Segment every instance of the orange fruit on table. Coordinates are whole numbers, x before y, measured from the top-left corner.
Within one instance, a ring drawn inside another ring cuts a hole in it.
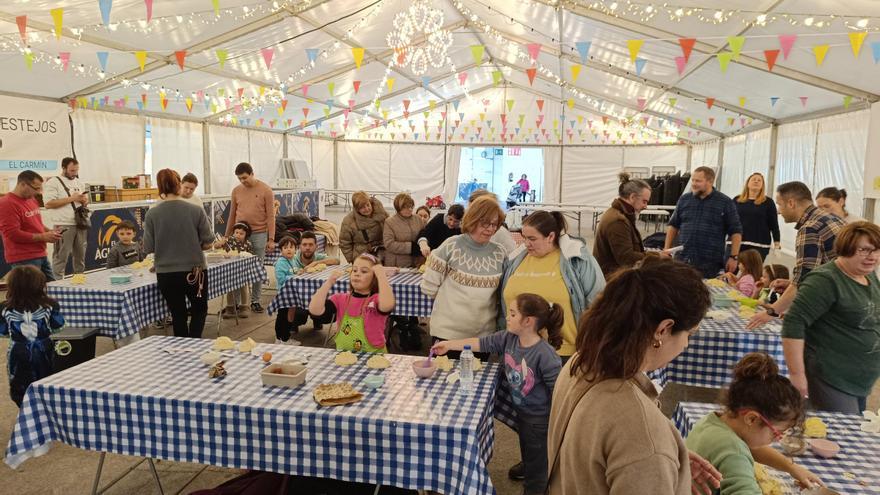
[[[271,352],[264,352],[262,356],[262,360],[267,363],[271,361],[272,357],[272,356]]]

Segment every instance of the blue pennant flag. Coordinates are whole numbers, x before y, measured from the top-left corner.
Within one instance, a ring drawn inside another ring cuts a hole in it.
[[[586,62],[588,58],[591,45],[591,41],[581,41],[576,43],[576,47],[580,55],[582,62]]]

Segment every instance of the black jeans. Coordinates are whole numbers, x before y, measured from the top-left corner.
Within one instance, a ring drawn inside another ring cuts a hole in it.
[[[293,322],[288,322],[287,317],[289,308],[278,308],[275,323],[275,332],[276,338],[282,341],[287,341],[291,338],[291,333],[297,331],[299,326],[305,324],[310,315],[306,309],[300,308],[295,308],[295,312]],[[323,316],[311,316],[312,320],[315,325],[319,325],[328,324],[332,322],[336,312],[327,311]]]
[[[546,491],[548,476],[548,455],[547,440],[549,420],[549,415],[528,415],[517,409],[517,423],[521,455],[525,479],[523,493],[527,495],[536,494],[542,494]]]
[[[158,287],[169,307],[172,317],[175,336],[182,337],[201,338],[207,314],[208,304],[208,281],[207,270],[202,270],[200,275],[192,284],[186,279],[192,272],[157,273],[157,279]],[[191,318],[187,326],[187,301],[189,301]]]

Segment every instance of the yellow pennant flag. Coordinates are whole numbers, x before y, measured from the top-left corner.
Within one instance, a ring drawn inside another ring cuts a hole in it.
[[[388,78],[386,82],[386,85],[389,92],[392,91],[393,85],[394,87],[395,79],[393,78]]]
[[[853,97],[848,95],[843,97],[843,105],[845,109],[848,109],[851,103]]]
[[[60,39],[62,34],[63,22],[63,17],[64,9],[62,8],[51,9],[50,12],[54,22],[54,27],[55,35],[56,39]]]
[[[32,69],[34,60],[34,54],[31,52],[25,52],[24,55],[27,68],[30,70]]]
[[[470,48],[475,65],[480,65],[484,54],[485,47],[482,45],[472,45]]]
[[[436,100],[429,100],[429,107],[432,112],[436,107]]]
[[[632,61],[634,64],[642,47],[645,40],[627,40],[627,44],[630,54],[631,63]]]
[[[144,70],[146,58],[147,54],[146,51],[135,51],[135,56],[138,62],[140,69],[141,72],[145,71]]]
[[[571,110],[573,110],[574,109],[575,101],[573,98],[569,98],[567,101],[568,108]]]
[[[213,9],[215,14],[215,16],[219,16],[220,4],[219,0],[212,0]]]
[[[858,32],[854,33],[849,33],[849,37],[853,53],[856,58],[858,57],[863,43],[866,36],[867,36],[867,32]]]
[[[813,51],[815,56],[817,66],[821,66],[829,50],[829,45],[817,45],[813,47]]]
[[[746,97],[740,97],[739,100],[739,105],[742,107],[744,107],[746,103]]]
[[[728,38],[728,43],[730,47],[731,51],[733,55],[733,59],[738,61],[743,46],[745,41],[745,37],[741,36],[732,36]]]
[[[717,58],[719,62],[720,70],[721,68],[722,73],[726,73],[728,66],[730,61],[733,56],[733,52],[722,52],[717,54]]]
[[[571,73],[573,82],[576,82],[582,69],[581,65],[576,64],[571,66]]]
[[[261,86],[259,88],[259,96],[262,97],[265,95],[266,89],[265,87]]]
[[[354,47],[350,49],[356,65],[356,68],[360,68],[364,57],[365,49],[362,47]]]

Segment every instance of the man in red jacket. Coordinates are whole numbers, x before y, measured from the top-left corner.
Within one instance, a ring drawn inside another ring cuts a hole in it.
[[[38,203],[34,197],[42,192],[43,178],[35,172],[28,170],[18,174],[16,187],[0,199],[0,235],[3,243],[5,260],[13,267],[21,265],[33,265],[40,269],[50,281],[55,279],[53,271],[47,256],[46,243],[60,241],[61,233],[54,230],[47,229],[43,224]]]

